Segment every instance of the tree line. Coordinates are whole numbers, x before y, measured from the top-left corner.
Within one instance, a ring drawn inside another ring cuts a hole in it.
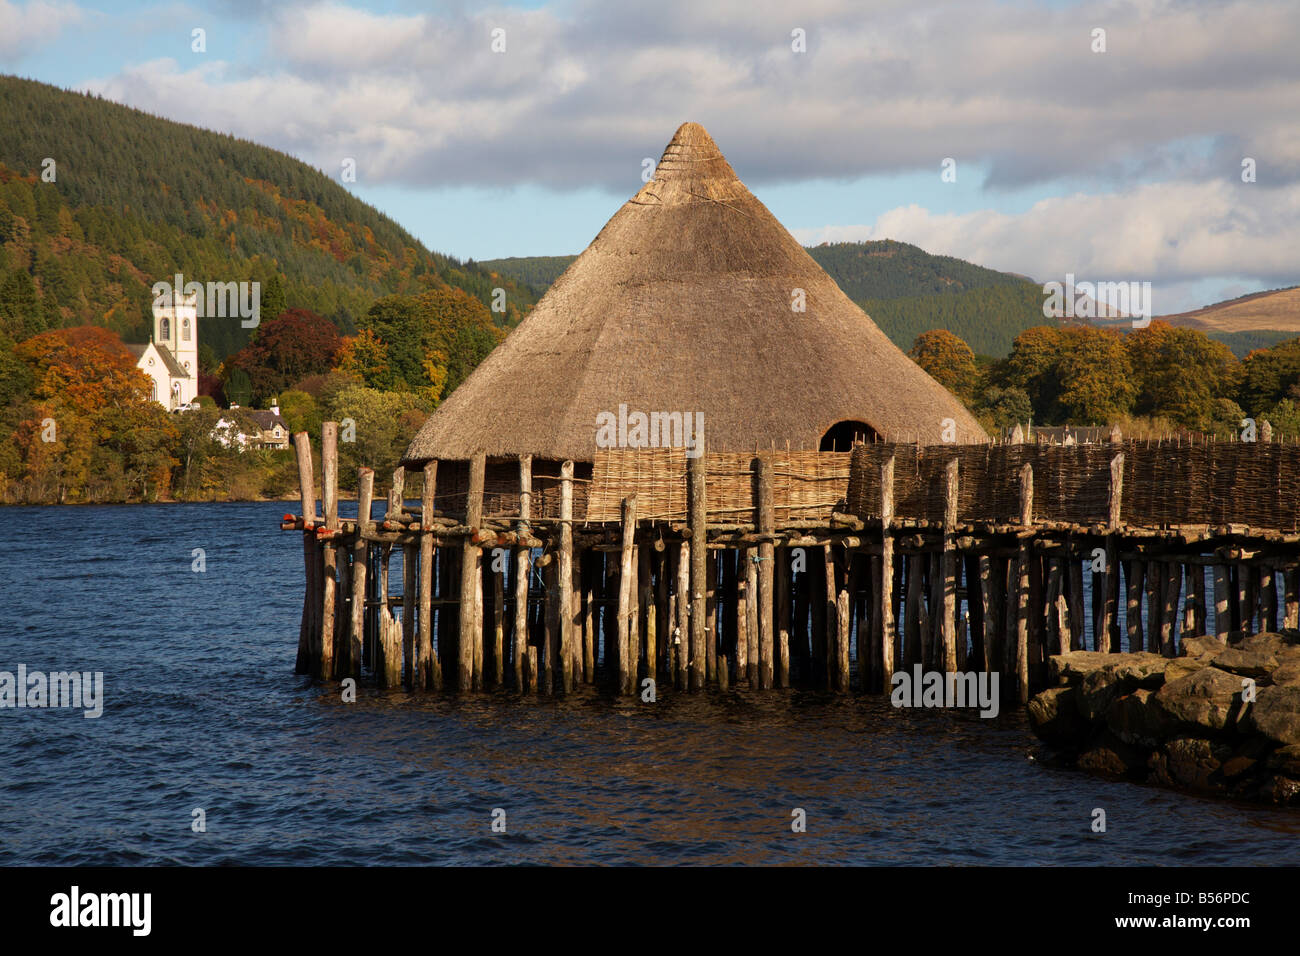
[[[967,343],[947,330],[930,330],[916,337],[909,356],[966,404],[991,433],[1019,424],[1058,425],[1120,425],[1126,434],[1163,434],[1185,431],[1227,436],[1241,431],[1243,419],[1269,420],[1278,436],[1300,436],[1300,338],[1290,339],[1237,358],[1226,344],[1209,338],[1204,332],[1153,320],[1147,327],[1125,330],[1085,325],[1036,326],[1017,334],[1005,359],[979,358]]]
[[[287,308],[255,329],[251,341],[221,363],[202,349],[199,410],[172,414],[150,399],[151,382],[115,331],[91,325],[42,330],[18,341],[0,329],[0,503],[40,503],[281,498],[293,495],[298,484],[293,455],[274,449],[242,449],[228,439],[234,433],[255,434],[260,430],[248,415],[247,407],[278,404],[289,431],[306,430],[317,442],[323,420],[351,421],[340,455],[345,467],[393,468],[428,415],[505,336],[482,301],[461,288],[437,287],[415,295],[392,294],[377,299],[360,315],[354,335],[341,335],[329,319],[302,307]]]

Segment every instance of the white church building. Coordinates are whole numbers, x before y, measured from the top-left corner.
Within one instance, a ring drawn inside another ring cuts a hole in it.
[[[127,345],[137,359],[137,367],[146,373],[153,382],[152,398],[170,411],[181,409],[198,398],[198,376],[197,305],[195,296],[188,296],[177,302],[168,297],[166,305],[155,302],[153,309],[153,328],[150,343]]]

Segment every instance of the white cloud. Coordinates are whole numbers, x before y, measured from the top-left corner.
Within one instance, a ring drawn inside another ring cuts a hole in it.
[[[138,66],[90,84],[96,92],[170,115],[180,108],[200,122],[281,146],[325,167],[345,143],[376,181],[421,185],[510,184],[524,180],[564,188],[600,183],[625,189],[628,165],[661,148],[675,126],[690,118],[707,125],[753,183],[928,168],[947,155],[986,167],[994,187],[1069,177],[1116,177],[1157,161],[1172,175],[1195,179],[1220,175],[1233,156],[1253,155],[1276,181],[1300,179],[1300,140],[1292,117],[1300,95],[1300,6],[1288,0],[1214,3],[1118,2],[1063,7],[982,0],[882,4],[865,13],[856,0],[826,0],[792,14],[777,2],[667,0],[654,6],[583,3],[551,9],[431,14],[379,14],[334,3],[278,8],[261,27],[271,40],[268,60],[223,77],[162,62]],[[1090,51],[1092,26],[1108,29],[1108,53]],[[807,31],[807,54],[792,53],[789,32],[797,26]],[[507,30],[506,54],[488,49],[493,27]],[[1209,143],[1223,154],[1212,163],[1188,142]]]
[[[1213,181],[1149,184],[1102,195],[1077,194],[1043,200],[1019,215],[989,209],[960,214],[936,214],[915,204],[890,209],[870,224],[791,230],[803,244],[889,238],[912,243],[931,253],[956,256],[995,269],[1026,274],[1039,281],[1063,280],[1067,273],[1094,281],[1158,281],[1173,286],[1211,275],[1251,276],[1267,286],[1296,282],[1296,250],[1300,248],[1300,184],[1270,190],[1254,184]],[[1179,311],[1183,302],[1156,303],[1157,312]]]
[[[0,0],[0,56],[7,60],[19,60],[52,41],[67,27],[80,23],[86,18],[84,12],[75,4],[42,0],[29,0],[25,3],[17,3],[10,0]]]

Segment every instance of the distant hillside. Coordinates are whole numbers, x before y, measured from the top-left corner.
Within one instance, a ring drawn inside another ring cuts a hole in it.
[[[1001,356],[1009,352],[1014,337],[1025,329],[1044,323],[1042,287],[1023,277],[987,269],[953,257],[932,255],[916,246],[892,240],[823,244],[807,251],[900,348],[909,349],[917,335],[930,329],[945,328],[960,336],[979,354]],[[478,265],[512,279],[540,297],[576,256],[554,256],[485,260]]]
[[[976,289],[1030,285],[1025,279],[981,267],[954,257],[933,255],[913,245],[893,240],[881,240],[855,243],[827,243],[808,249],[809,253],[836,281],[853,301],[877,301],[940,294],[957,294]]]
[[[527,288],[495,279],[478,266],[430,252],[405,230],[322,173],[285,154],[225,135],[170,121],[97,98],[14,77],[0,76],[0,295],[0,331],[16,337],[46,328],[90,323],[109,326],[129,341],[146,339],[152,284],[180,273],[188,280],[268,282],[281,275],[287,305],[323,313],[345,332],[353,331],[356,318],[380,295],[451,285],[490,303],[494,286],[507,288],[507,313],[495,316],[501,325],[513,325],[537,299]],[[201,340],[221,357],[241,346],[251,334],[235,320],[214,319],[202,325]],[[22,329],[3,328],[4,316],[22,313]],[[42,180],[47,158],[54,160],[55,182]]]
[[[1159,317],[1171,324],[1197,328],[1226,343],[1240,356],[1255,348],[1267,347],[1289,338],[1300,336],[1300,285],[1280,289],[1250,294],[1192,311]]]
[[[575,255],[561,256],[514,257],[481,261],[476,264],[489,272],[509,278],[525,287],[539,298],[578,256]]]

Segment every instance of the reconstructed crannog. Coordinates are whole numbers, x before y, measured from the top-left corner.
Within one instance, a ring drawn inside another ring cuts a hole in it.
[[[339,423],[322,424],[319,515],[311,443],[305,431],[294,436],[303,509],[281,527],[303,531],[305,590],[296,670],[324,680],[371,675],[381,688],[567,694],[599,687],[624,695],[739,686],[889,693],[896,674],[979,675],[1007,701],[1022,703],[1049,683],[1049,658],[1078,650],[1177,653],[1184,638],[1249,630],[1300,627],[1300,445],[1274,442],[1264,422],[1257,441],[1215,442],[1202,436],[1125,443],[1119,431],[1070,429],[991,442],[957,400],[891,344],[738,180],[702,127],[686,123],[669,144],[652,180],[620,210],[522,323],[435,412],[382,492],[370,467],[358,468],[355,515],[340,515]]]
[[[625,406],[632,413],[702,415],[710,451],[750,452],[769,448],[817,451],[836,425],[845,436],[927,444],[984,442],[986,433],[955,397],[906,356],[846,295],[741,181],[702,125],[686,122],[668,144],[650,182],[626,202],[514,331],[433,414],[406,451],[404,465],[467,460],[477,453],[590,463],[598,450],[598,421]]]

